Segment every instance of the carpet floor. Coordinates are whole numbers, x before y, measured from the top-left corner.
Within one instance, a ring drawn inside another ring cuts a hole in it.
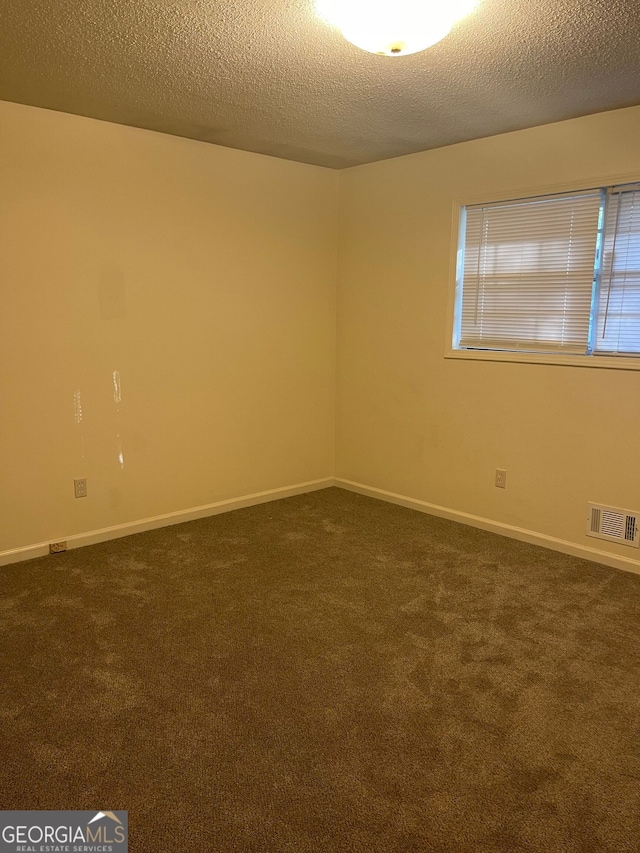
[[[6,567],[0,571],[0,736],[0,806],[4,809],[129,810],[130,853],[182,853],[188,851],[279,853],[628,853],[640,851],[639,625],[640,577],[333,488]]]

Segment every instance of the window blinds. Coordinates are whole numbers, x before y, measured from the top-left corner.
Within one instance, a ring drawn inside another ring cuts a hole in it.
[[[595,352],[610,354],[627,354],[640,353],[640,186],[632,188],[612,188],[607,197],[596,332],[594,344]]]
[[[460,347],[519,351],[549,351],[585,354],[588,348],[596,250],[601,196],[600,189],[581,193],[527,199],[466,208],[466,220],[459,342]],[[615,308],[612,303],[610,316],[613,324]]]

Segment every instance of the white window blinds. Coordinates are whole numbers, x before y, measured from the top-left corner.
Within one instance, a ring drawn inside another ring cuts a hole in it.
[[[459,308],[459,347],[499,350],[586,353],[589,343],[595,260],[601,199],[600,189],[580,193],[525,199],[494,204],[467,207],[461,301]]]
[[[640,352],[640,186],[630,188],[613,188],[607,195],[602,261],[594,351],[599,353],[628,355]]]

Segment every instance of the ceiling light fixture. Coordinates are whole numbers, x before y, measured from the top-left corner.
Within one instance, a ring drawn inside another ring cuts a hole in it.
[[[449,33],[456,21],[465,16],[478,4],[479,0],[316,0],[316,8],[320,16],[339,29],[347,40],[361,49],[372,53],[390,56],[406,55],[422,51],[441,40]]]

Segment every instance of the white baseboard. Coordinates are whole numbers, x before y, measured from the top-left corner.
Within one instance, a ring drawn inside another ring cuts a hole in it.
[[[334,480],[335,486],[367,496],[379,499],[484,530],[580,558],[630,572],[640,574],[640,561],[564,540],[526,529],[517,527],[401,495],[340,478]]]
[[[291,486],[274,489],[157,516],[75,535],[57,537],[50,541],[66,541],[68,550],[102,542],[146,531],[206,517],[326,488],[335,484],[333,478],[325,478]],[[49,555],[49,542],[0,552],[0,566]]]
[[[278,488],[140,520],[71,536],[60,536],[50,541],[66,541],[68,550],[127,536],[133,534],[189,521],[314,491],[334,486],[505,536],[622,570],[640,574],[640,561],[617,555],[550,536],[488,519],[340,478],[325,478],[287,487]],[[49,554],[49,541],[24,547],[0,552],[0,567],[6,565],[35,558]]]

